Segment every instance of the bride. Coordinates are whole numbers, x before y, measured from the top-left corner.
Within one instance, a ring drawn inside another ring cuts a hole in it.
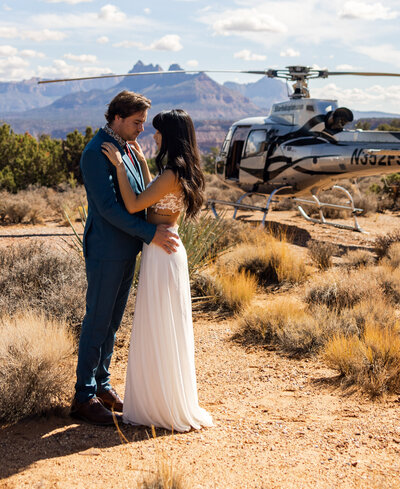
[[[160,427],[181,432],[213,425],[211,416],[198,403],[194,357],[194,343],[189,279],[186,252],[180,239],[177,253],[168,254],[155,244],[143,245],[140,272],[129,354],[123,413],[123,419],[126,423]],[[193,122],[185,111],[178,109],[159,113],[153,120],[153,125],[156,130],[154,137],[158,150],[156,159],[159,175],[152,181],[144,154],[136,141],[130,144],[140,164],[147,189],[137,196],[133,191],[128,180],[124,163],[118,150],[112,143],[103,143],[102,150],[116,168],[121,193],[128,212],[134,213],[147,208],[147,220],[155,224],[168,224],[171,230],[177,232],[177,220],[182,211],[187,219],[195,217],[203,203],[204,178],[201,169]]]

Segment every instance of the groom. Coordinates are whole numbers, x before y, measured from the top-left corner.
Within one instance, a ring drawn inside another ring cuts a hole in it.
[[[122,91],[109,104],[106,114],[107,123],[84,148],[80,164],[88,200],[88,216],[84,232],[83,247],[88,285],[86,299],[86,313],[82,324],[78,355],[76,391],[71,410],[71,416],[99,425],[113,425],[112,409],[122,412],[123,402],[110,384],[109,367],[113,351],[116,332],[122,319],[134,273],[136,257],[142,246],[142,242],[160,245],[168,254],[176,251],[176,235],[167,230],[168,225],[156,225],[146,222],[145,210],[132,215],[126,211],[120,192],[115,168],[101,150],[102,142],[112,142],[121,152],[131,186],[137,195],[144,190],[144,182],[139,164],[133,152],[126,143],[135,140],[142,131],[151,103],[145,96],[129,91]]]

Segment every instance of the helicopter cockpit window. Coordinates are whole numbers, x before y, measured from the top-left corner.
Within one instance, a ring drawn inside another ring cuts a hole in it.
[[[266,149],[267,133],[265,130],[255,130],[250,132],[246,144],[244,156],[245,157],[253,156],[263,152]]]

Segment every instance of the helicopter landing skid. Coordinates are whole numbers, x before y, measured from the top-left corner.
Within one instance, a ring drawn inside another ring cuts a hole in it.
[[[293,187],[289,186],[283,186],[274,190],[269,196],[265,207],[258,206],[247,204],[243,204],[242,202],[244,198],[253,195],[261,195],[267,198],[267,195],[256,192],[248,192],[243,195],[235,202],[226,201],[210,199],[208,202],[215,217],[218,218],[219,216],[216,210],[215,205],[217,204],[231,206],[235,208],[232,218],[236,219],[238,209],[247,210],[263,211],[262,226],[265,227],[266,216],[269,210],[270,205],[275,194],[279,192],[284,189],[291,188]]]
[[[363,212],[363,209],[355,208],[353,199],[348,190],[335,184],[332,188],[344,192],[349,199],[350,206],[320,202],[320,201],[316,195],[312,194],[313,201],[299,198],[294,198],[294,202],[310,204],[318,207],[320,219],[312,218],[305,212],[301,205],[298,205],[298,209],[303,217],[308,221],[320,224],[324,224],[340,228],[368,234],[368,233],[361,228],[357,220],[357,213]],[[354,226],[331,222],[327,221],[323,213],[323,207],[327,207],[341,209],[350,210],[354,220]]]

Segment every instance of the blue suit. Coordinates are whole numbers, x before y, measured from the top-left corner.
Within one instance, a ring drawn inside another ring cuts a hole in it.
[[[133,277],[137,253],[141,250],[143,241],[149,244],[154,237],[156,226],[145,221],[145,210],[132,215],[127,212],[120,192],[115,168],[101,151],[101,143],[112,142],[121,152],[127,172],[128,178],[134,192],[138,194],[144,190],[144,183],[139,163],[134,166],[128,156],[115,140],[101,128],[85,148],[81,158],[80,164],[88,200],[88,216],[84,232],[83,247],[88,285],[86,300],[86,312],[82,325],[79,347],[77,371],[76,398],[77,402],[84,402],[95,396],[96,392],[109,389],[109,366],[113,350],[116,332],[122,319]]]

